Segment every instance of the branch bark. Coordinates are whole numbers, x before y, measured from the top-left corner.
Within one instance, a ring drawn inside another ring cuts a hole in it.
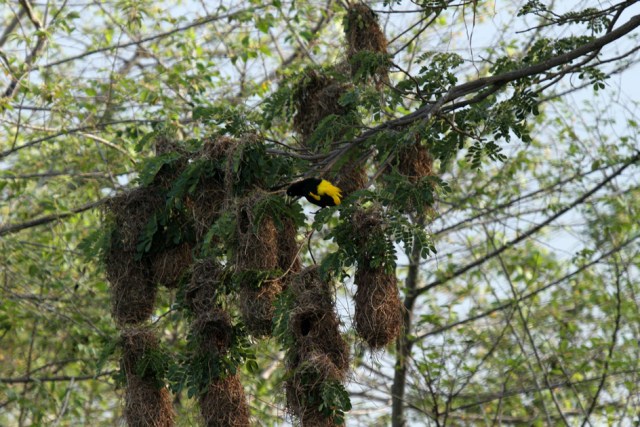
[[[57,214],[48,215],[21,223],[17,224],[11,224],[0,227],[0,237],[18,232],[30,228],[54,222],[94,208],[104,203],[109,198],[104,198],[97,201],[89,203],[73,209],[68,212]]]

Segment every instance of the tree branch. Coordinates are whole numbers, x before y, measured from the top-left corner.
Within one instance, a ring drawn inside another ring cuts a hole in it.
[[[48,215],[21,223],[17,224],[11,224],[0,227],[0,237],[6,235],[11,234],[30,228],[50,223],[94,208],[104,203],[109,198],[104,198],[97,201],[86,204],[79,207],[63,213]]]
[[[537,225],[531,228],[526,232],[513,239],[497,249],[482,257],[456,270],[444,278],[435,280],[435,281],[423,287],[416,290],[419,295],[454,278],[459,276],[497,256],[512,246],[517,244],[536,233],[566,213],[582,203],[595,193],[622,173],[630,166],[640,160],[640,154],[636,154],[612,174],[588,191],[568,205]]]
[[[0,378],[0,383],[9,384],[24,384],[33,383],[52,382],[71,381],[75,381],[94,380],[101,377],[113,375],[118,370],[110,370],[94,375],[72,376],[67,375],[65,376],[41,377],[36,378],[28,376],[24,377],[6,378]]]

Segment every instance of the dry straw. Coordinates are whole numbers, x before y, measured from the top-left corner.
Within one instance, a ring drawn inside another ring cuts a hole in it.
[[[212,259],[196,260],[191,269],[191,279],[185,288],[184,299],[186,305],[196,317],[209,311],[216,306],[216,298],[218,291],[222,290],[224,285],[223,280],[223,271],[219,264]]]
[[[105,258],[107,277],[110,284],[111,296],[111,312],[117,323],[121,325],[138,323],[147,320],[153,312],[158,288],[151,278],[151,270],[145,260],[135,261],[135,252],[120,251],[111,247]]]
[[[419,143],[417,143],[401,148],[397,156],[398,162],[398,171],[403,175],[407,177],[411,182],[416,183],[422,178],[433,175],[433,159],[427,148]]]
[[[186,242],[174,247],[164,250],[153,256],[151,266],[153,273],[153,279],[155,283],[159,283],[169,288],[177,288],[181,278],[189,268],[193,262],[192,249],[191,245]]]
[[[352,67],[352,75],[356,74],[361,64],[353,59],[356,54],[360,52],[366,51],[383,54],[387,54],[387,40],[383,32],[380,27],[376,14],[366,5],[362,3],[357,3],[349,7],[347,14],[346,38],[348,46],[347,55]],[[377,87],[389,82],[388,73],[388,68],[385,66],[379,66],[373,79]]]
[[[290,274],[299,272],[301,268],[301,263],[299,255],[300,247],[297,241],[298,230],[296,225],[292,218],[284,217],[279,220],[281,220],[282,226],[277,235],[278,255],[278,268],[287,274],[285,274],[285,279],[292,276]]]
[[[185,204],[190,213],[194,224],[197,240],[201,241],[209,230],[211,226],[229,203],[228,199],[231,195],[231,172],[226,170],[223,172],[201,177],[193,193],[187,197]],[[206,141],[201,150],[193,161],[221,162],[226,159],[225,169],[230,169],[233,153],[240,148],[242,142],[236,139],[225,137],[219,137]]]
[[[128,426],[143,427],[173,427],[175,416],[169,392],[163,385],[159,387],[155,378],[151,377],[140,377],[136,372],[137,366],[144,355],[150,351],[157,350],[159,345],[158,340],[153,331],[147,328],[135,328],[122,331],[122,364],[126,377],[125,408],[124,413]]]
[[[355,282],[357,289],[355,296],[355,328],[359,336],[366,341],[371,348],[383,348],[399,336],[402,323],[402,304],[398,295],[397,280],[395,274],[390,274],[381,269],[371,269],[358,267],[355,276]]]
[[[359,258],[355,278],[357,289],[355,296],[355,329],[359,336],[372,348],[376,349],[383,348],[399,335],[402,323],[402,304],[400,300],[397,285],[397,279],[394,273],[387,272],[383,266],[372,267],[371,263],[372,259],[382,254],[371,253],[367,243],[372,241],[385,239],[384,221],[379,209],[374,208],[367,210],[358,210],[352,215],[351,220],[354,235],[359,237],[354,241],[359,248]]]
[[[296,108],[296,113],[294,117],[294,129],[304,137],[305,139],[313,133],[318,125],[323,119],[332,114],[339,115],[343,115],[349,112],[347,108],[339,104],[339,98],[349,89],[350,84],[342,82],[317,70],[307,69],[304,73],[302,78],[296,88],[293,96]]]
[[[237,376],[228,374],[213,379],[199,398],[201,414],[206,426],[249,426],[249,409],[243,388]],[[197,335],[198,353],[206,356],[212,360],[225,355],[230,349],[233,338],[233,327],[230,315],[219,307],[213,306],[208,311],[200,313],[191,326],[192,330]]]
[[[300,419],[303,426],[331,426],[335,425],[332,419],[321,413],[318,405],[322,400],[321,391],[328,382],[344,382],[349,369],[349,348],[339,332],[339,321],[335,311],[330,285],[321,280],[316,266],[301,271],[293,280],[290,287],[294,300],[294,307],[289,315],[289,332],[293,338],[294,344],[288,349],[287,362],[289,373],[285,386],[288,410]]]
[[[237,375],[229,375],[227,377],[215,380],[208,386],[206,392],[201,395],[199,401],[204,425],[208,427],[246,427],[251,425],[249,408],[247,404],[244,390],[240,381]]]
[[[129,324],[141,322],[149,318],[153,311],[157,289],[152,277],[152,270],[147,258],[136,259],[137,247],[140,237],[150,219],[162,206],[163,201],[159,193],[153,189],[136,188],[112,198],[106,205],[106,210],[113,227],[110,246],[104,259],[106,268],[107,278],[111,286],[112,314],[118,324]]]
[[[356,164],[349,162],[340,168],[337,174],[337,179],[336,184],[342,191],[345,197],[354,192],[365,188],[368,182],[368,179],[365,166],[360,164]]]
[[[259,276],[259,271],[273,271],[278,269],[280,257],[279,248],[280,235],[274,221],[270,216],[264,215],[259,218],[255,216],[255,206],[269,195],[265,191],[256,190],[238,202],[237,213],[237,234],[236,263],[239,272],[254,272],[243,276],[249,281],[240,284],[239,294],[240,306],[239,306],[243,321],[250,333],[255,336],[262,336],[270,334],[272,327],[272,322],[274,311],[273,303],[282,289],[282,281],[276,278],[264,280],[260,283],[251,283],[250,278]]]

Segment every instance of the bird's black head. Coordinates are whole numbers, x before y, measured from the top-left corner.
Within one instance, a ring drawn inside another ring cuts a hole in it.
[[[300,197],[306,195],[306,185],[305,181],[300,181],[290,185],[287,189],[287,195],[291,197]]]

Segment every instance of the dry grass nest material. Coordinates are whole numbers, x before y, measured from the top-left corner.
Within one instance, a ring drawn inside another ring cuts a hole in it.
[[[282,281],[275,279],[270,281],[266,281],[258,288],[253,287],[252,285],[244,286],[240,289],[239,294],[240,310],[243,322],[250,333],[254,336],[266,336],[271,334],[273,324],[274,308],[274,302],[282,290]]]
[[[339,98],[349,89],[350,84],[338,81],[334,78],[326,75],[316,70],[306,70],[293,95],[296,107],[296,113],[294,117],[294,129],[306,138],[313,133],[318,125],[323,119],[332,114],[339,115],[343,115],[349,112],[347,108],[339,104]]]
[[[274,221],[271,217],[263,216],[257,219],[254,214],[254,209],[258,202],[268,195],[262,191],[255,191],[243,199],[238,203],[237,214],[237,239],[236,264],[238,268],[243,269],[273,270],[277,268],[278,264],[278,231]]]
[[[125,408],[124,413],[128,427],[170,427],[174,425],[175,414],[169,391],[165,388],[157,388],[154,384],[135,376],[127,378],[127,386],[125,394]]]
[[[219,427],[223,426],[234,427],[246,427],[250,425],[250,412],[242,385],[237,375],[230,375],[226,377],[216,380],[210,384],[205,393],[200,396],[200,407],[205,426],[210,427]]]
[[[365,248],[370,240],[372,236],[377,236],[385,233],[385,223],[381,209],[377,207],[373,207],[368,209],[358,209],[351,215],[350,220],[352,230],[353,240],[356,246],[360,248]]]
[[[154,379],[146,379],[136,375],[136,366],[145,353],[159,348],[159,341],[154,331],[149,328],[131,328],[121,332],[122,363],[127,379],[127,386],[125,396],[125,417],[129,426],[169,427],[174,425],[174,413],[170,395],[166,387],[158,388]]]
[[[371,348],[377,349],[382,348],[397,338],[401,330],[403,306],[399,297],[396,275],[387,273],[382,269],[370,269],[359,267],[355,275],[355,282],[357,289],[355,296],[355,328],[359,336],[365,340]]]
[[[364,189],[368,183],[368,179],[366,169],[363,165],[353,165],[351,162],[343,166],[339,171],[337,175],[336,185],[342,190],[344,197],[356,191]]]
[[[312,396],[316,397],[316,401],[320,399],[320,395],[323,384],[329,381],[342,381],[342,373],[338,371],[332,361],[325,355],[321,353],[315,352],[309,354],[308,358],[295,370],[293,374],[286,382],[285,387],[288,410],[302,421],[302,426],[332,426],[336,425],[332,419],[324,416],[318,409],[316,405],[310,405],[307,397]]]
[[[225,354],[230,348],[233,338],[233,327],[230,315],[221,308],[212,308],[210,312],[200,314],[192,324],[191,328],[197,335],[201,351],[213,355],[218,355]]]
[[[220,215],[228,202],[231,193],[232,167],[230,160],[226,164],[224,173],[217,176],[202,177],[198,183],[193,194],[188,196],[185,204],[191,213],[196,233],[197,240],[201,241],[211,226]],[[208,161],[219,162],[224,159],[231,159],[234,152],[240,148],[242,142],[236,139],[227,137],[218,137],[207,139],[196,157]]]
[[[433,175],[433,158],[426,147],[418,143],[402,148],[398,154],[398,169],[401,174],[408,177],[409,180],[414,183],[427,176]]]
[[[185,149],[177,140],[167,135],[160,135],[155,139],[156,156],[160,156],[169,153],[176,153],[181,156],[170,164],[163,165],[158,172],[155,177],[152,185],[156,185],[165,190],[170,188],[183,171],[188,164],[189,153]]]
[[[135,261],[135,252],[123,251],[113,248],[107,252],[105,261],[107,277],[110,284],[111,298],[111,313],[118,324],[133,324],[147,320],[153,312],[157,293],[157,287],[152,278],[151,270],[146,260]]]
[[[282,224],[282,229],[278,231],[277,241],[278,249],[278,266],[282,271],[288,274],[284,277],[289,277],[289,273],[296,273],[300,271],[301,265],[299,254],[300,247],[297,241],[298,229],[293,220],[289,217],[281,218]]]
[[[385,36],[380,27],[376,14],[366,5],[362,3],[358,3],[351,6],[347,13],[348,28],[347,29],[348,55],[350,57],[356,53],[362,51],[370,51],[382,53],[387,53],[387,41]]]
[[[154,255],[151,265],[153,273],[153,279],[155,283],[159,283],[169,288],[173,288],[177,287],[182,276],[188,269],[193,261],[191,244],[185,242],[175,247],[163,251]]]
[[[336,379],[344,380],[349,370],[349,349],[348,345],[340,333],[339,326],[339,320],[335,312],[335,308],[329,283],[320,280],[317,267],[310,267],[305,269],[295,277],[290,285],[294,298],[295,304],[290,314],[289,321],[290,331],[294,338],[295,344],[291,350],[295,353],[289,357],[293,370],[308,360],[314,354],[326,355],[337,371]]]
[[[358,52],[367,51],[385,54],[387,53],[387,40],[379,25],[376,14],[366,5],[362,3],[358,3],[351,6],[348,11],[347,18],[346,38],[348,46],[347,55],[350,60],[352,68],[351,69],[352,76],[356,75],[361,65],[352,59]],[[375,75],[373,79],[378,89],[385,83],[389,83],[388,70],[387,66],[381,66],[376,69]]]
[[[106,211],[113,220],[115,230],[114,237],[118,241],[112,242],[112,246],[116,246],[123,250],[135,251],[141,233],[154,213],[163,207],[164,203],[162,195],[155,189],[148,187],[138,187],[120,194],[110,199],[105,205]]]
[[[154,330],[146,327],[132,328],[126,329],[121,332],[122,362],[124,371],[128,377],[133,376],[136,370],[136,365],[142,358],[145,353],[159,348],[159,340]]]
[[[209,312],[216,304],[216,298],[217,292],[221,290],[224,285],[223,280],[224,273],[222,267],[216,262],[210,259],[198,260],[193,264],[191,274],[191,280],[186,286],[184,294],[184,301],[188,308],[197,316],[201,314]]]

